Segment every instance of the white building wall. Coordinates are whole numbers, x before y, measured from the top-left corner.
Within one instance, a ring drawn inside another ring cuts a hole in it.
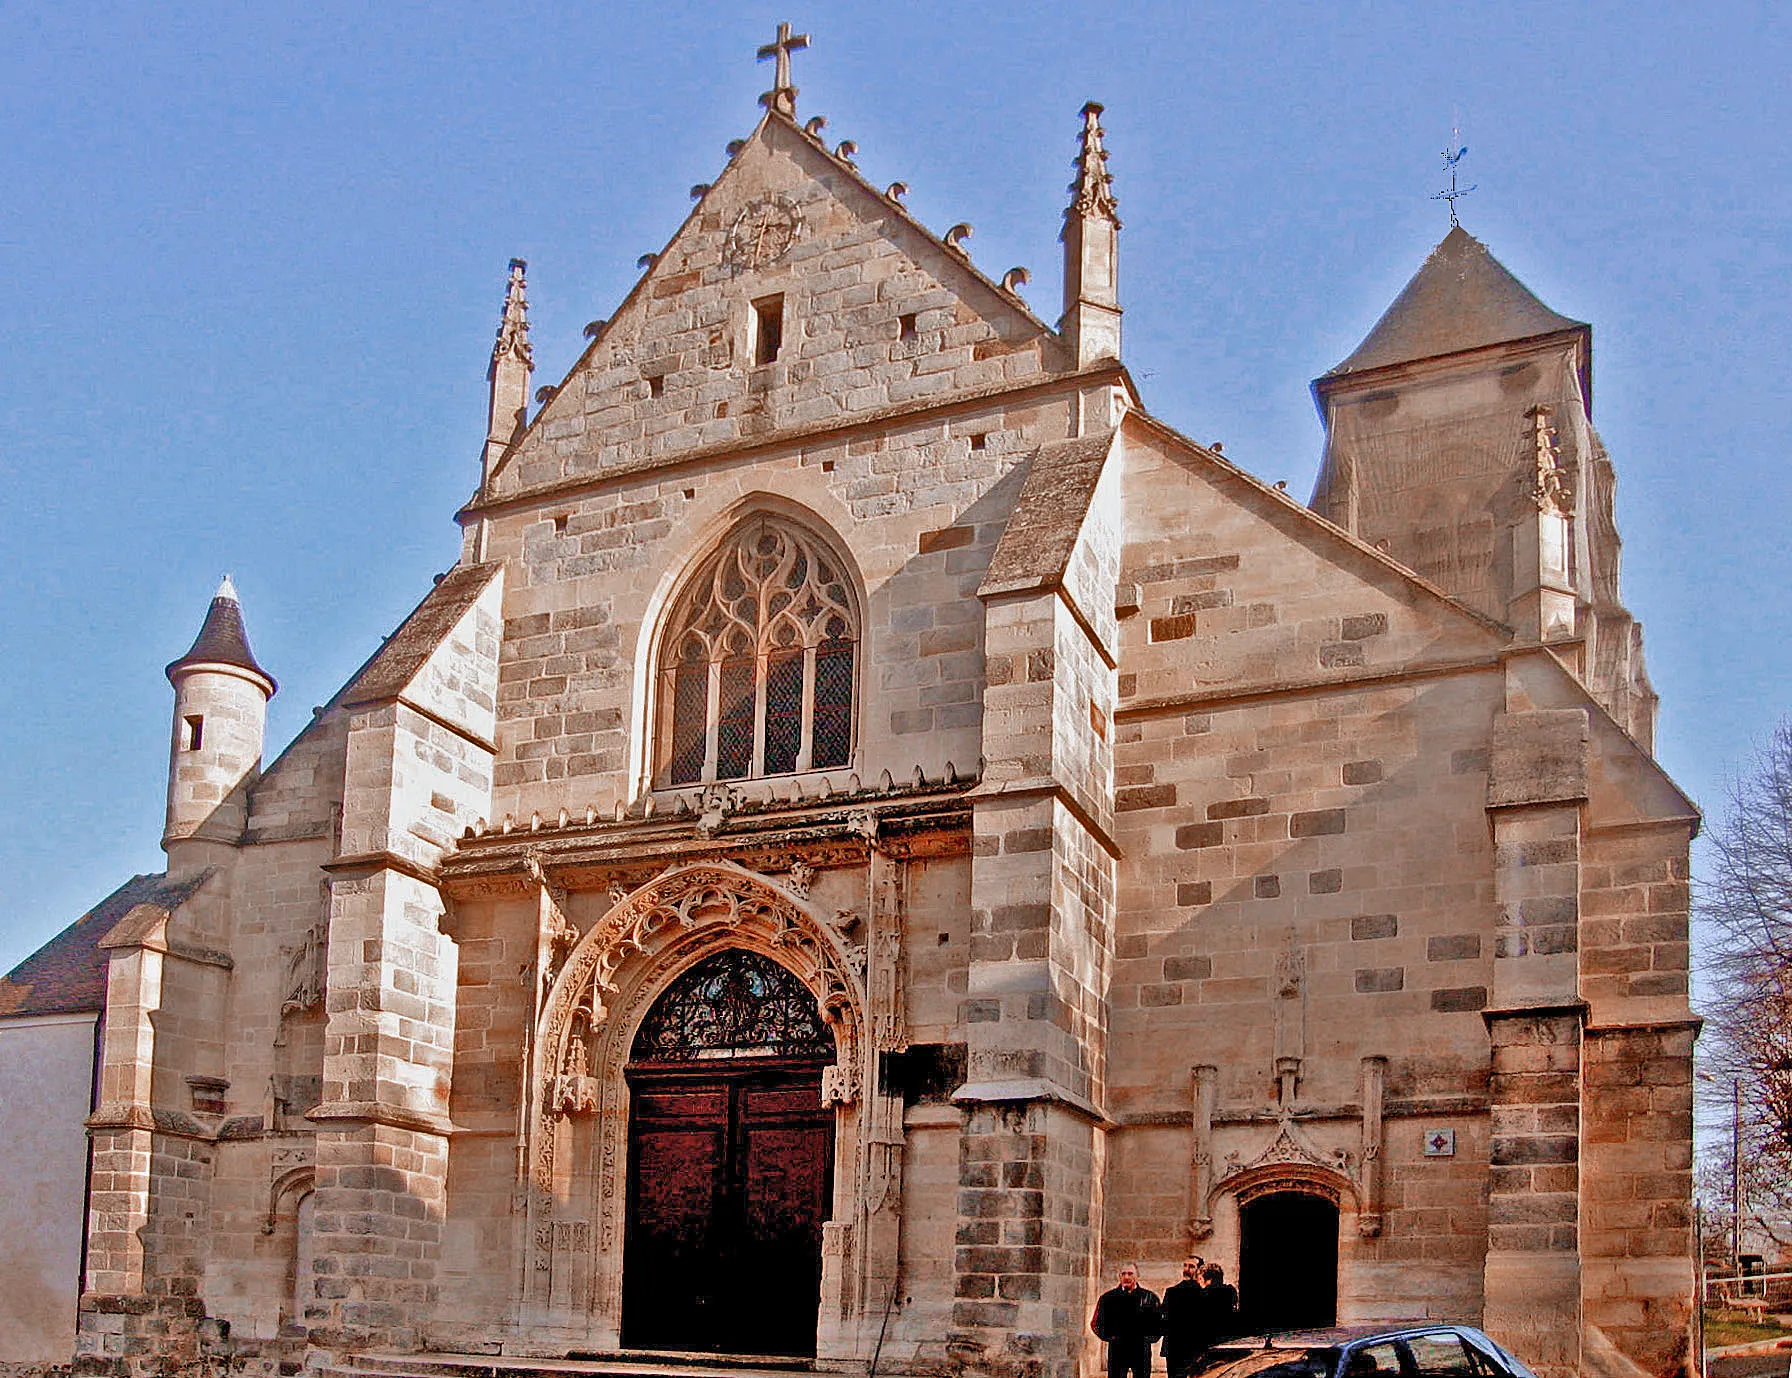
[[[6,1164],[5,1188],[0,1189],[0,1362],[67,1362],[74,1352],[88,1151],[84,1121],[90,1111],[96,1016],[91,1013],[0,1019],[0,1161]]]

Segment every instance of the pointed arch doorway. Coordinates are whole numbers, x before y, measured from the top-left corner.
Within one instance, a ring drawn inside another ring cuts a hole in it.
[[[834,1115],[821,1101],[822,1070],[835,1061],[835,1046],[811,994],[794,974],[769,957],[744,949],[728,949],[695,963],[676,979],[647,1014],[635,1038],[626,1072],[630,1088],[628,1199],[623,1274],[622,1342],[627,1348],[813,1356],[816,1347],[822,1232],[832,1197]]]

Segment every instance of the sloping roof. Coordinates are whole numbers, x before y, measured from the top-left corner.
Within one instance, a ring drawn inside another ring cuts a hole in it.
[[[1045,444],[1034,454],[1014,509],[999,540],[979,592],[981,596],[1057,586],[1064,573],[1116,433],[1111,428],[1093,435]]]
[[[1549,309],[1467,232],[1457,225],[1437,246],[1355,351],[1323,377],[1327,378],[1451,354],[1495,344],[1589,327]]]
[[[248,670],[268,681],[270,695],[277,686],[273,678],[256,661],[248,643],[240,605],[233,585],[228,577],[222,583],[212,601],[199,633],[189,651],[166,667],[166,673],[172,681],[177,670],[191,664],[225,664]]]
[[[169,911],[179,907],[207,878],[209,871],[172,883],[165,874],[140,874],[132,878],[0,979],[0,1017],[99,1012],[104,1008],[108,958],[100,944],[126,914],[144,903]]]
[[[397,629],[339,697],[349,707],[393,698],[401,693],[502,567],[500,562],[454,566],[438,583]]]

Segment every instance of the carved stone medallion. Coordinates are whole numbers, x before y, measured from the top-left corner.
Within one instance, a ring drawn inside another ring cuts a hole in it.
[[[788,197],[776,194],[759,197],[743,208],[730,228],[723,249],[724,262],[738,271],[762,268],[780,259],[798,239],[802,226],[801,211]]]

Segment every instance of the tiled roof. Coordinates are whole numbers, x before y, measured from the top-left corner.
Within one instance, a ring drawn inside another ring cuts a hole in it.
[[[1487,248],[1458,225],[1440,242],[1361,344],[1348,358],[1323,376],[1327,379],[1390,365],[1428,359],[1490,345],[1588,327],[1548,308],[1490,254]]]
[[[104,1008],[108,957],[99,944],[130,910],[144,903],[171,910],[183,903],[210,872],[172,883],[165,874],[136,875],[0,979],[0,1017],[98,1012]]]
[[[178,669],[191,664],[226,664],[249,670],[267,680],[272,692],[276,682],[256,661],[248,643],[240,605],[230,580],[226,578],[213,599],[197,638],[186,653],[167,667],[166,672],[172,681]]]

